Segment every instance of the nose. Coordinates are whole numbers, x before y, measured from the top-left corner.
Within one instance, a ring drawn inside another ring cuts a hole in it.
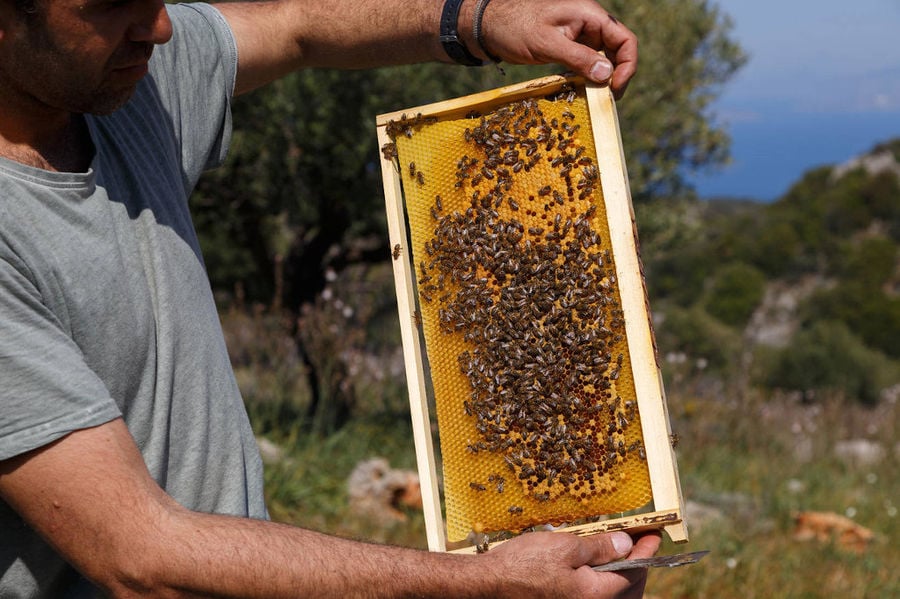
[[[164,44],[172,38],[172,25],[167,12],[164,0],[144,0],[135,15],[134,22],[130,29],[130,40],[138,42],[147,42],[155,44]]]

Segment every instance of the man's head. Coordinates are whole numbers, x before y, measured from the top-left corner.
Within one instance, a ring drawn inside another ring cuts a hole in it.
[[[154,46],[170,40],[172,31],[163,0],[0,0],[0,108],[9,107],[8,100],[15,100],[21,107],[46,108],[75,113],[109,113],[120,107],[131,97],[138,82],[146,73],[146,66]]]

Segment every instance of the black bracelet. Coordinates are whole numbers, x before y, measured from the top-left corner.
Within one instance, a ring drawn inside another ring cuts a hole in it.
[[[470,53],[459,37],[458,30],[458,21],[460,8],[464,0],[446,0],[442,12],[440,23],[440,41],[447,55],[457,63],[466,66],[481,66],[485,63]]]
[[[489,59],[495,63],[500,63],[501,59],[491,54],[485,46],[482,27],[482,23],[484,12],[490,0],[477,0],[477,2],[474,10],[473,23],[473,32],[475,39],[482,51]]]

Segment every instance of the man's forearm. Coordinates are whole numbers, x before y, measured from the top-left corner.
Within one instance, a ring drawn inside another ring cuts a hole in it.
[[[413,597],[503,599],[581,597],[641,597],[646,575],[645,570],[599,574],[581,566],[603,563],[628,555],[636,558],[653,556],[659,545],[659,535],[652,534],[639,538],[635,544],[623,533],[585,538],[550,532],[525,534],[496,547],[485,555],[459,555],[361,543],[276,523],[223,516],[183,512],[174,522],[174,529],[162,530],[155,547],[162,547],[165,555],[148,556],[156,574],[149,579],[151,594],[166,596],[207,596],[253,598],[312,597],[367,598]]]
[[[238,45],[239,69],[238,94],[301,68],[310,67],[346,68],[351,69],[449,59],[443,52],[437,31],[443,0],[405,0],[401,2],[388,2],[376,0],[334,0],[327,2],[304,0],[275,0],[264,2],[229,2],[216,5],[233,29]]]
[[[355,542],[277,523],[224,516],[183,512],[158,531],[159,536],[147,546],[148,552],[143,558],[148,567],[141,585],[163,596],[171,594],[250,598],[311,597],[497,597],[492,561],[488,556],[462,556]]]

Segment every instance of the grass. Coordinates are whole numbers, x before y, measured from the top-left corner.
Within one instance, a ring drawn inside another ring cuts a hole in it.
[[[678,451],[683,490],[686,500],[714,508],[716,516],[693,522],[690,549],[711,549],[706,559],[692,567],[653,572],[648,587],[651,597],[681,598],[730,597],[752,598],[860,597],[883,598],[900,596],[900,550],[893,541],[900,532],[897,510],[900,499],[900,480],[896,475],[898,456],[893,449],[900,420],[895,405],[886,403],[872,410],[834,399],[823,404],[802,405],[783,398],[766,401],[756,398],[738,404],[707,400],[686,418],[683,400],[677,396],[669,401],[674,424],[684,429]],[[873,542],[863,554],[849,551],[832,542],[799,541],[793,538],[794,515],[801,511],[823,511],[844,514],[877,534]],[[886,448],[887,456],[877,464],[852,466],[834,456],[835,443],[851,438],[866,438]],[[666,542],[662,552],[674,552],[683,549]]]
[[[287,434],[270,433],[266,437],[285,450],[285,457],[279,462],[267,465],[265,471],[266,500],[272,519],[345,537],[426,549],[424,521],[420,512],[408,512],[406,521],[383,527],[353,513],[348,506],[347,480],[357,463],[375,456],[386,457],[394,468],[415,470],[415,455],[410,426],[403,415],[365,420],[355,420],[329,436],[307,435],[301,432],[302,427],[294,425]]]

